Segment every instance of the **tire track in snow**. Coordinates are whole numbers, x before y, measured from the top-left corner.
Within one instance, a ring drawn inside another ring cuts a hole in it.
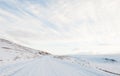
[[[104,69],[98,68],[99,70],[112,74],[120,76],[120,74],[118,73],[112,72]]]

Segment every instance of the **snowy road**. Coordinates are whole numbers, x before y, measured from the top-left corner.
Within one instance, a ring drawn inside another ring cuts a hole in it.
[[[20,63],[19,63],[12,65],[5,66],[0,68],[0,76],[114,76],[114,75],[106,73],[96,69],[91,68],[87,68],[86,66],[86,68],[76,64],[71,63],[57,59],[49,56],[45,56],[45,57],[38,58],[34,60],[26,62]]]

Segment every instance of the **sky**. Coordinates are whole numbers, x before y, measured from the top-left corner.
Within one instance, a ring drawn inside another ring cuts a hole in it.
[[[52,53],[53,54],[59,55],[72,54],[116,54],[120,53],[120,5],[120,0],[0,0],[0,38],[5,38],[13,41],[22,45],[41,50]]]

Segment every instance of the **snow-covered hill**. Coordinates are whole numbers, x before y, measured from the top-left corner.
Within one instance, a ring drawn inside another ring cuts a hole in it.
[[[28,59],[26,60],[31,59],[32,59],[39,56],[48,54],[50,54],[42,51],[41,51],[33,49],[19,45],[13,42],[7,41],[9,40],[1,39],[0,40],[0,65],[5,64],[6,64],[18,61],[24,60]]]
[[[59,56],[51,55],[48,53],[42,51],[36,50],[30,48],[24,47],[15,43],[13,43],[9,41],[4,39],[0,39],[0,76],[120,76],[120,55],[109,55],[103,56],[83,55],[79,55],[63,56]]]

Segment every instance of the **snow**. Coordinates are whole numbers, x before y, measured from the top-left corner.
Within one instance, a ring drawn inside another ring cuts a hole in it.
[[[83,65],[77,63],[80,62],[78,63],[82,63],[85,61],[81,60],[77,59],[77,60],[73,62],[74,61],[70,61],[75,58],[71,56],[70,56],[66,58],[65,56],[63,59],[59,59],[59,56],[58,58],[53,56],[42,56],[37,58],[36,58],[32,60],[19,62],[17,63],[4,66],[0,67],[0,76],[120,76],[118,75],[113,74],[106,72],[105,72],[99,69],[94,67],[94,66],[98,67],[98,66],[98,65],[95,65],[95,62],[91,63],[90,60],[88,62],[91,64],[87,64],[83,63],[85,64]],[[99,66],[101,68],[105,70],[107,69],[108,70],[107,68],[103,68],[106,67],[107,67],[109,66],[103,65],[104,63],[102,65],[102,66],[105,66],[103,67],[101,67]],[[120,73],[118,72],[110,69],[109,68],[110,72],[116,73]],[[89,67],[85,66],[86,65],[90,66]],[[120,68],[116,70],[120,71],[118,70],[120,70]],[[114,67],[114,63],[112,66]],[[64,60],[67,59],[69,60]],[[93,64],[92,66],[90,65]],[[119,64],[118,62],[117,64]],[[99,64],[100,66],[101,64]]]
[[[120,76],[120,55],[103,55],[105,56],[97,55],[79,55],[59,56],[51,55],[48,53],[25,47],[19,45],[3,39],[0,39],[0,76]]]
[[[119,67],[120,63],[120,55],[99,55],[91,56],[93,55],[90,55],[86,56],[73,56],[80,60],[80,58],[84,59],[84,61],[88,62],[90,67],[93,67],[99,69],[106,70],[111,72],[116,73],[120,75],[120,65]],[[106,60],[107,57],[107,59],[112,59],[116,61]],[[87,64],[86,66],[88,66]]]
[[[30,48],[19,45],[13,42],[7,41],[9,40],[1,39],[0,40],[0,66],[5,64],[12,63],[18,61],[22,61],[35,58],[39,56],[47,54],[48,53],[46,53],[42,51],[37,50]]]
[[[98,71],[94,69],[87,68],[77,65],[63,61],[49,56],[43,56],[45,57],[38,58],[34,60],[24,63],[11,65],[7,66],[9,68],[4,68],[0,69],[1,76],[3,75],[4,76],[81,76],[79,75],[84,76],[90,76],[88,75],[93,76],[110,76],[109,74],[105,74],[101,71]]]

